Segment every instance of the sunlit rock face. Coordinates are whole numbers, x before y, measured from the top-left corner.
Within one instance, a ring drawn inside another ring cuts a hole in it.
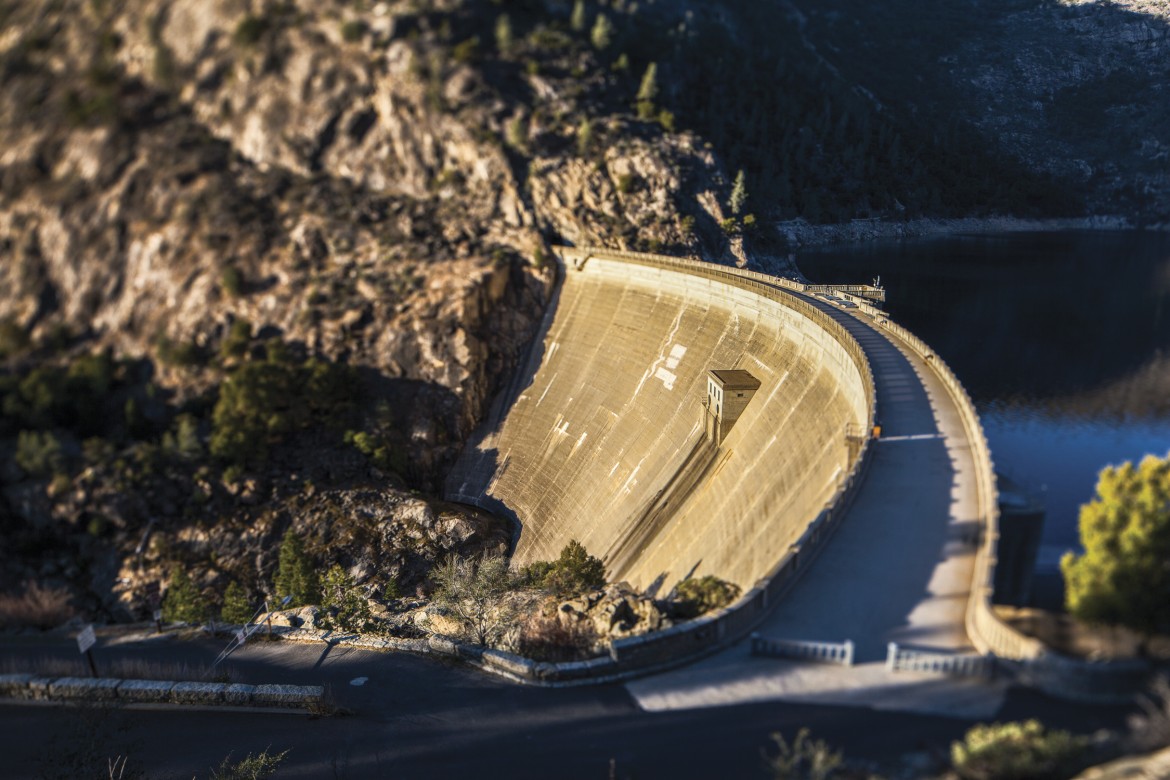
[[[117,357],[142,358],[140,382],[173,411],[193,403],[205,436],[218,388],[234,364],[221,353],[234,324],[250,322],[256,355],[268,339],[281,338],[299,360],[309,356],[353,367],[368,398],[368,417],[392,418],[400,469],[411,472],[405,485],[340,443],[340,431],[308,431],[238,483],[220,479],[223,463],[125,489],[112,465],[131,458],[123,451],[46,493],[47,480],[28,477],[7,457],[0,523],[35,536],[51,528],[50,560],[23,560],[0,542],[1,591],[32,577],[52,577],[88,592],[111,614],[144,609],[139,586],[163,576],[176,550],[187,551],[196,583],[214,592],[232,578],[260,584],[269,576],[282,529],[326,529],[315,542],[322,555],[340,560],[356,575],[396,576],[412,589],[438,554],[495,551],[508,537],[505,524],[418,498],[449,522],[421,530],[391,510],[377,528],[320,522],[318,502],[298,499],[314,485],[348,508],[362,505],[362,490],[384,491],[383,503],[406,506],[409,488],[433,490],[531,340],[554,285],[549,240],[602,241],[621,246],[657,246],[714,259],[727,256],[718,193],[726,180],[714,155],[691,135],[630,127],[630,106],[592,103],[604,89],[604,68],[580,78],[568,61],[537,71],[494,67],[455,51],[465,32],[496,18],[494,4],[385,2],[368,4],[203,2],[67,3],[9,3],[0,14],[0,323],[27,333],[33,344],[62,343],[64,352],[24,354],[20,370],[109,347]],[[595,140],[584,162],[578,127],[589,116]]]

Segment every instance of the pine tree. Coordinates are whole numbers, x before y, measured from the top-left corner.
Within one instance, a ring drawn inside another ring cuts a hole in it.
[[[322,590],[322,607],[335,612],[335,618],[339,628],[356,631],[363,629],[371,617],[368,601],[347,571],[339,565],[335,564],[325,573]]]
[[[496,19],[495,30],[495,34],[497,50],[500,54],[506,54],[510,52],[513,42],[513,33],[510,19],[507,14],[502,14]]]
[[[321,596],[319,579],[314,564],[305,552],[301,538],[290,528],[283,538],[279,554],[278,571],[274,584],[278,597],[292,596],[290,606],[299,606],[319,603]]]
[[[226,623],[243,625],[249,622],[254,614],[254,611],[249,603],[245,589],[233,580],[224,591],[223,604],[221,611],[221,619]]]
[[[523,119],[520,115],[516,115],[506,124],[505,137],[506,143],[511,147],[519,151],[523,151],[525,144],[525,131]]]
[[[576,0],[572,10],[570,21],[570,25],[573,30],[577,32],[583,31],[586,26],[586,10],[584,0]]]
[[[605,14],[599,14],[591,31],[591,41],[594,47],[600,51],[603,51],[611,45],[614,31],[613,25]]]
[[[647,67],[642,78],[636,98],[636,105],[639,118],[645,120],[653,119],[655,115],[655,101],[659,92],[657,81],[657,63],[651,62]]]
[[[737,215],[741,212],[748,198],[744,172],[742,168],[737,173],[729,200],[729,208],[733,215]]]
[[[1094,500],[1082,506],[1079,521],[1080,540],[1085,552],[1081,555],[1067,552],[1060,564],[1066,587],[1066,604],[1070,613],[1085,622],[1124,625],[1146,634],[1170,630],[1170,514],[1170,460],[1147,456],[1136,469],[1129,461],[1117,467],[1107,467],[1101,471]]]
[[[589,554],[582,544],[573,538],[562,550],[557,560],[553,562],[544,582],[545,586],[561,597],[570,597],[587,591],[596,590],[604,587],[606,580],[604,563],[598,558]]]
[[[578,154],[583,157],[587,155],[591,149],[593,137],[592,121],[587,117],[582,119],[577,128],[576,136]]]
[[[162,605],[163,619],[168,622],[183,622],[193,624],[201,624],[207,615],[207,605],[201,593],[184,569],[176,567],[172,573]]]

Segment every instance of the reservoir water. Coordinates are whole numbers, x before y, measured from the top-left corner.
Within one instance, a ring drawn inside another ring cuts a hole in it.
[[[820,283],[871,282],[879,276],[888,293],[887,312],[926,341],[943,357],[968,389],[979,410],[997,469],[1031,490],[1046,506],[1047,516],[1037,573],[1052,575],[1064,550],[1079,549],[1077,522],[1080,505],[1093,497],[1097,474],[1104,465],[1170,452],[1170,236],[1162,233],[1132,232],[1069,232],[959,236],[873,244],[802,252],[797,263],[811,281]]]

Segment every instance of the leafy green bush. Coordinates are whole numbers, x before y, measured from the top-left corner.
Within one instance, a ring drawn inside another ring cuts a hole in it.
[[[223,358],[241,358],[246,355],[252,339],[252,324],[243,318],[234,320],[220,344],[220,353]]]
[[[221,272],[221,285],[226,292],[233,298],[237,298],[242,296],[244,292],[244,278],[242,272],[235,265],[226,265]]]
[[[211,776],[212,780],[265,780],[275,774],[280,765],[288,754],[288,750],[278,753],[270,753],[266,750],[254,755],[250,753],[241,761],[232,764],[230,755],[224,758],[219,767],[213,770]]]
[[[516,616],[516,608],[507,596],[518,584],[509,571],[508,562],[501,556],[488,555],[477,559],[468,559],[455,555],[432,569],[431,578],[435,585],[435,600],[449,610],[451,615],[460,625],[464,636],[482,646],[495,642],[510,628]]]
[[[452,51],[452,59],[457,62],[464,63],[468,63],[474,61],[478,55],[479,40],[478,36],[474,36],[457,44]]]
[[[58,438],[50,431],[25,430],[19,432],[15,456],[17,465],[34,477],[45,477],[61,472],[64,468],[64,451]]]
[[[734,602],[740,596],[740,588],[734,584],[727,582],[712,575],[707,575],[700,578],[688,578],[677,585],[674,592],[675,611],[682,617],[692,618],[710,611],[723,608]]]
[[[580,543],[574,539],[563,548],[557,560],[550,562],[534,562],[521,570],[521,578],[527,584],[544,588],[560,598],[567,598],[589,591],[603,588],[607,580],[603,562],[595,556],[590,555]]]
[[[659,92],[657,80],[657,63],[650,62],[643,75],[636,98],[637,113],[640,119],[649,120],[654,118],[656,111],[655,102]]]
[[[362,431],[357,432],[347,431],[344,438],[346,443],[351,444],[366,456],[375,467],[383,471],[392,471],[400,474],[405,471],[406,464],[404,454],[394,450],[384,438]]]
[[[586,10],[584,0],[575,0],[572,10],[570,20],[570,27],[575,32],[583,32],[587,25],[587,21]]]
[[[518,582],[523,585],[529,587],[543,588],[545,584],[546,579],[553,568],[553,562],[549,561],[535,561],[521,568],[518,574]]]
[[[514,41],[511,19],[508,14],[502,14],[497,17],[495,25],[495,36],[497,52],[502,55],[507,55],[512,49]]]
[[[1037,719],[1028,721],[977,725],[967,732],[963,741],[952,743],[951,754],[954,769],[963,780],[1017,780],[1065,777],[1075,772],[1077,762],[1087,748],[1087,738],[1076,737],[1065,731],[1047,730]]]
[[[201,349],[195,343],[174,341],[163,334],[155,342],[155,351],[160,361],[166,365],[180,367],[191,367],[203,365],[205,361],[205,357]]]
[[[790,744],[780,732],[773,732],[770,737],[775,746],[775,753],[762,752],[766,767],[775,780],[826,780],[835,776],[843,763],[843,757],[840,751],[834,751],[824,740],[812,740],[808,728],[801,728],[794,739]]]
[[[237,44],[243,46],[252,46],[258,43],[268,29],[269,23],[265,18],[253,15],[247,15],[239,22],[233,34],[233,41]]]
[[[10,317],[0,318],[0,360],[18,354],[28,348],[31,341],[29,335],[25,329],[21,327]]]
[[[367,24],[362,20],[354,19],[343,23],[340,28],[341,35],[344,41],[350,43],[355,43],[361,40],[367,32],[368,28]]]

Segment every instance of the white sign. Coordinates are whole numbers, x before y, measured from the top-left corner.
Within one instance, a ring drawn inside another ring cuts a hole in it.
[[[85,653],[96,644],[96,637],[93,625],[91,624],[81,631],[77,637],[77,641],[80,653]]]
[[[161,609],[156,609],[153,613],[153,617],[154,621],[158,622],[162,620],[163,613]]]
[[[248,635],[244,629],[239,629],[236,634],[236,638],[239,644],[244,644],[246,640]]]

